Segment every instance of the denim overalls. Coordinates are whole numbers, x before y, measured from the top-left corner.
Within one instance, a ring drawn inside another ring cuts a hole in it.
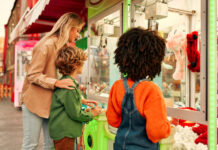
[[[135,87],[142,81],[146,81],[144,80],[146,79],[135,82],[131,88],[128,87],[127,79],[125,77],[123,80],[125,90],[125,94],[123,99],[121,108],[122,114],[122,121],[120,126],[118,129],[115,140],[114,146],[114,150],[159,150],[159,143],[153,143],[148,139],[145,126],[146,126],[146,121],[140,114],[137,109],[136,104],[135,106],[134,91]]]

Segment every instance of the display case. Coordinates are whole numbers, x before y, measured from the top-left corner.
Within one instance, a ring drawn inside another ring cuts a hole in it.
[[[138,1],[136,0],[132,2],[131,25],[133,27],[140,27],[153,29],[158,31],[163,38],[165,38],[167,47],[165,56],[164,60],[162,64],[162,68],[161,75],[156,77],[154,80],[161,88],[166,102],[169,116],[176,117],[199,122],[206,123],[205,103],[206,99],[204,94],[205,92],[200,92],[200,85],[205,85],[205,80],[201,80],[199,79],[206,75],[203,68],[200,72],[193,72],[189,70],[187,66],[189,62],[187,55],[187,41],[186,36],[193,31],[197,31],[199,34],[198,47],[197,51],[201,53],[202,48],[200,44],[202,34],[202,30],[201,26],[205,26],[201,19],[202,18],[201,2],[200,0],[196,1],[190,0],[170,0],[162,2],[160,1]],[[189,112],[191,111],[176,109],[182,107],[192,107],[199,111]],[[205,57],[201,60],[201,64],[205,61]],[[163,3],[163,5],[157,5],[157,3]],[[148,11],[152,9],[153,13]],[[203,66],[205,69],[205,64]]]
[[[174,117],[192,121],[206,124],[207,122],[206,118],[207,114],[206,108],[207,104],[206,100],[207,92],[206,85],[207,87],[206,52],[206,13],[206,8],[202,3],[204,1],[186,0],[169,0],[162,2],[163,1],[143,0],[132,0],[131,9],[127,9],[126,17],[131,19],[131,27],[138,27],[149,28],[154,30],[158,30],[161,36],[165,38],[167,47],[165,57],[162,66],[161,75],[156,77],[153,81],[161,87],[167,105],[168,115]],[[121,1],[112,7],[105,10],[98,14],[91,17],[88,22],[88,53],[89,57],[85,69],[86,74],[83,78],[84,86],[87,86],[87,94],[90,99],[94,99],[103,102],[107,104],[110,89],[114,82],[119,79],[121,76],[117,67],[114,63],[114,52],[118,39],[122,32],[124,26],[128,26],[129,23],[123,23],[125,13],[123,13],[125,7]],[[193,31],[197,31],[199,35],[197,51],[201,54],[200,65],[200,72],[193,72],[188,69],[187,65],[190,63],[188,59],[186,50],[187,46],[187,42],[186,38],[187,34]],[[191,107],[196,109],[198,111],[195,111],[176,109],[181,107]]]
[[[131,5],[127,4],[127,0],[124,0],[122,4],[105,10],[100,13],[94,13],[89,21],[89,34],[88,45],[89,49],[88,73],[87,79],[88,89],[87,91],[88,97],[107,104],[108,96],[111,86],[115,80],[120,79],[120,74],[116,66],[113,65],[113,52],[116,47],[116,43],[120,34],[115,34],[115,30],[112,25],[118,26],[121,34],[124,27],[128,28],[129,22],[131,27],[138,27],[149,28],[153,30],[157,30],[162,37],[166,39],[166,45],[167,45],[165,57],[163,61],[161,74],[153,80],[161,88],[167,107],[167,113],[168,117],[173,118],[172,124],[176,125],[182,122],[187,125],[197,125],[196,123],[207,125],[209,124],[208,134],[212,135],[216,128],[215,123],[216,117],[208,114],[215,114],[215,110],[216,104],[212,102],[212,98],[216,97],[213,93],[215,89],[213,86],[217,81],[213,75],[215,71],[208,66],[218,67],[212,63],[216,62],[212,54],[213,50],[209,44],[209,37],[214,33],[210,32],[212,24],[209,24],[209,18],[216,18],[213,16],[209,16],[209,11],[212,6],[208,1],[204,0],[131,0]],[[190,149],[209,149],[206,145],[194,144],[196,134],[193,133],[192,128],[184,128],[177,125],[175,135],[176,147],[182,149],[189,149],[186,147],[181,147],[185,142]],[[187,34],[191,33],[196,30],[198,34],[197,46],[196,53],[200,53],[199,58],[200,66],[198,71],[190,71],[187,67],[191,62],[187,53]],[[115,15],[120,13],[119,19],[120,25],[116,24],[108,18]],[[167,140],[161,142],[161,150],[165,146]],[[215,142],[211,140],[215,138],[214,134],[212,139],[211,137],[208,142],[214,144]],[[114,41],[112,45],[108,46],[109,40]],[[193,145],[188,145],[191,140]],[[167,144],[172,147],[172,142]],[[129,5],[132,9],[127,9]],[[110,70],[114,67],[116,69]]]
[[[214,71],[210,71],[210,64],[217,67],[211,59],[214,56],[209,54],[212,52],[208,37],[212,32],[209,33],[209,24],[208,26],[209,19],[208,15],[209,3],[206,1],[186,0],[150,1],[136,1],[138,0],[132,2],[132,9],[131,24],[133,28],[139,26],[145,28],[149,28],[153,30],[158,30],[161,36],[165,38],[167,47],[165,57],[163,62],[161,75],[157,77],[158,80],[154,81],[161,87],[167,106],[167,116],[174,118],[178,118],[179,124],[176,128],[174,149],[208,149],[208,146],[194,143],[200,136],[193,132],[192,126],[199,127],[199,123],[205,124],[204,128],[207,128],[207,124],[208,124],[214,127],[206,131],[215,133],[215,116],[210,117],[213,111],[209,109],[215,109],[216,105],[212,105],[212,97],[215,98],[215,96],[209,94],[214,92],[215,88],[212,88],[214,83],[210,81],[216,81],[213,75]],[[190,39],[187,38],[191,32],[192,37],[195,30],[198,34],[196,39],[197,43],[196,51],[190,51],[189,45]],[[199,56],[199,70],[193,70],[187,67],[192,63],[193,59],[198,59]],[[156,3],[163,3],[168,5],[168,14],[164,12],[166,6],[156,5]],[[146,15],[146,13],[152,7],[154,12]],[[204,137],[206,140],[210,139],[209,134]],[[161,11],[164,13],[157,14]],[[217,57],[217,51],[215,55]],[[188,128],[183,128],[185,126]]]

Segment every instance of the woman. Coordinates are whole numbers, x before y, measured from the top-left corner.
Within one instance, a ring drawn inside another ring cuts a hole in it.
[[[40,135],[41,128],[43,129],[44,141],[43,150],[51,150],[53,147],[53,143],[49,135],[48,128],[48,121],[53,90],[57,87],[60,88],[73,89],[69,87],[75,84],[69,79],[57,80],[57,75],[56,71],[55,62],[57,51],[61,48],[66,45],[75,45],[75,41],[78,36],[80,31],[84,24],[80,17],[73,13],[66,13],[58,20],[50,32],[37,43],[33,50],[32,59],[30,63],[27,67],[27,74],[25,79],[23,88],[22,93],[22,97],[19,103],[22,103],[23,115],[23,128],[24,134],[23,141],[22,150],[34,150],[37,148]],[[96,102],[89,100],[82,100],[82,103],[86,105],[90,103],[96,104]]]

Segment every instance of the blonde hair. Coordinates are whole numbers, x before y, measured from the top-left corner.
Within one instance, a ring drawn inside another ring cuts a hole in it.
[[[57,46],[57,50],[58,50],[64,46],[68,42],[69,38],[69,34],[72,28],[73,27],[77,27],[82,26],[86,23],[76,14],[71,12],[68,12],[61,16],[58,20],[54,25],[51,31],[46,34],[44,38],[43,36],[43,41],[48,38],[53,37],[51,36],[56,36],[58,39],[56,44]]]
[[[84,51],[76,47],[71,47],[63,46],[58,52],[57,57],[55,63],[56,66],[60,73],[64,75],[69,75],[75,71],[76,67],[80,67],[84,62],[86,59],[87,61],[87,56]]]

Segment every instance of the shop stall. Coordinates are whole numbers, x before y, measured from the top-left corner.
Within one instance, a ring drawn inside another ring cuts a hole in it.
[[[93,99],[99,102],[99,106],[106,109],[109,95],[110,88],[116,80],[120,79],[121,75],[116,65],[114,65],[114,52],[118,40],[121,34],[125,32],[130,27],[138,27],[149,28],[153,30],[157,30],[161,36],[165,38],[167,47],[165,57],[162,66],[161,76],[157,76],[153,81],[160,86],[167,106],[167,114],[172,123],[175,127],[172,131],[172,136],[168,139],[161,140],[161,149],[191,149],[195,150],[199,149],[204,150],[209,149],[214,150],[216,146],[216,135],[217,131],[216,127],[217,75],[217,63],[216,59],[217,55],[216,6],[218,2],[214,0],[112,0],[98,0],[66,1],[47,0],[46,2],[40,1],[24,18],[23,16],[15,31],[20,29],[19,34],[12,36],[11,42],[22,34],[46,32],[50,30],[55,21],[65,12],[76,10],[75,12],[86,18],[86,10],[85,5],[88,9],[88,30],[84,32],[81,40],[77,42],[77,46],[85,49],[89,57],[84,67],[83,74],[77,78],[87,95],[88,99]],[[84,144],[86,150],[112,150],[114,138],[117,130],[109,126],[104,113],[85,126],[84,133]],[[31,58],[31,49],[37,41],[20,41],[16,44],[15,57],[15,107],[19,107],[18,102],[25,73],[25,68]],[[208,127],[208,134],[203,133],[208,145],[194,142],[200,136],[193,132],[192,127],[198,127],[200,123],[206,126],[199,126],[204,129]],[[187,34],[195,38],[195,49],[188,48],[189,40],[187,40]],[[46,20],[40,20],[50,15],[52,16]],[[58,7],[63,9],[57,9],[61,12],[53,11]],[[84,43],[88,43],[87,49]],[[56,12],[54,16],[51,12]],[[197,33],[197,36],[192,36]]]
[[[15,46],[15,73],[16,73],[14,77],[14,106],[17,107],[21,107],[19,103],[20,97],[21,99],[21,94],[24,81],[26,74],[26,65],[29,64],[30,61],[32,57],[32,50],[34,46],[38,41],[36,40],[26,40],[24,41],[18,41]]]
[[[157,30],[164,39],[165,37],[167,47],[165,57],[162,66],[161,75],[155,78],[154,82],[160,86],[164,96],[167,107],[167,114],[173,125],[175,126],[174,135],[169,139],[161,141],[161,149],[170,149],[170,147],[176,149],[207,149],[216,146],[216,125],[214,121],[216,120],[216,91],[217,87],[216,72],[216,59],[217,53],[212,46],[216,46],[212,39],[216,32],[212,32],[217,26],[208,22],[216,21],[216,9],[216,5],[212,1],[188,0],[126,0],[122,1],[118,0],[108,1],[101,0],[97,3],[92,3],[91,0],[86,2],[88,7],[88,48],[87,52],[89,56],[84,73],[80,78],[83,86],[87,88],[86,92],[89,99],[94,99],[100,102],[101,106],[106,109],[110,89],[114,82],[121,78],[118,68],[114,63],[114,52],[118,40],[121,34],[125,32],[130,27],[138,27],[149,28],[153,30]],[[85,149],[92,149],[99,150],[103,148],[103,144],[108,149],[112,149],[113,142],[116,130],[107,125],[104,114],[91,122],[85,127],[84,136]],[[195,133],[192,127],[198,127],[200,124],[209,125],[207,137],[210,137],[208,141],[208,146],[203,142],[195,142],[201,136]],[[190,39],[186,39],[189,34],[192,37],[197,34],[194,51],[190,45]],[[100,138],[102,135],[105,139]],[[94,126],[96,130],[92,130]]]

